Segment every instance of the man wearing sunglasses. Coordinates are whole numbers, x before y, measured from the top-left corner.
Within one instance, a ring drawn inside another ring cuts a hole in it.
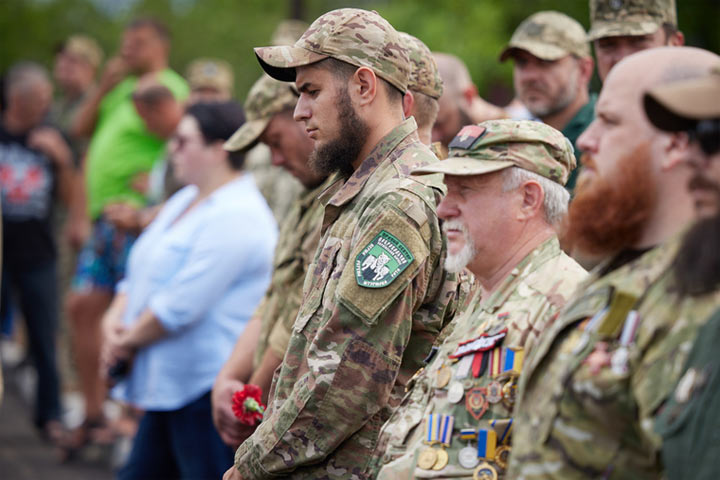
[[[720,287],[720,255],[717,250],[720,243],[720,63],[703,77],[662,85],[651,90],[644,97],[645,111],[652,123],[662,131],[688,131],[692,153],[690,167],[693,172],[688,185],[700,220],[687,232],[674,264],[674,272],[679,289],[682,293],[695,297],[707,296]],[[699,330],[682,375],[668,403],[663,409],[656,423],[656,430],[663,438],[662,457],[668,479],[692,478],[699,479],[719,478],[720,467],[715,458],[720,419],[716,413],[720,402],[720,360],[716,351],[720,336],[720,310],[717,310]]]

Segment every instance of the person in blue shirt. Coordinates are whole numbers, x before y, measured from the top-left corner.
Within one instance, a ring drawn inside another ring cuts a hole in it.
[[[212,424],[210,394],[215,378],[264,293],[269,281],[276,238],[276,226],[271,212],[255,185],[253,178],[242,171],[243,155],[223,150],[223,144],[245,120],[241,107],[233,102],[194,104],[186,111],[170,144],[171,159],[177,179],[187,185],[171,197],[155,219],[138,239],[130,252],[127,273],[103,321],[104,340],[103,365],[121,379],[111,392],[114,397],[145,410],[127,463],[119,472],[119,479],[162,478],[221,478],[227,464],[232,462],[233,452],[221,440]]]

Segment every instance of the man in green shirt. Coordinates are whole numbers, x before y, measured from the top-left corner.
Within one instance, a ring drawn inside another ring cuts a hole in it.
[[[150,170],[163,153],[165,141],[148,132],[132,103],[132,94],[141,75],[154,74],[178,99],[185,99],[189,89],[182,77],[167,67],[171,36],[165,26],[153,19],[139,19],[130,23],[124,32],[120,54],[108,61],[97,88],[79,108],[73,124],[72,133],[91,137],[84,166],[87,212],[92,223],[90,234],[80,254],[73,289],[67,299],[68,314],[72,322],[74,349],[86,411],[86,422],[69,443],[72,449],[88,442],[91,427],[103,423],[102,405],[105,395],[105,388],[98,375],[100,334],[100,319],[112,299],[117,282],[123,277],[126,257],[134,238],[131,234],[119,231],[103,218],[103,210],[109,203],[126,202],[140,206],[145,204],[145,193],[134,187],[135,181]]]
[[[577,167],[571,174],[566,186],[569,191],[573,191],[577,175],[581,166],[581,153],[576,146],[576,140],[594,118],[595,96],[587,93],[594,66],[584,29],[577,21],[561,13],[553,11],[541,11],[529,17],[518,26],[500,57],[500,62],[512,58],[514,62],[514,85],[517,96],[534,116],[563,133],[573,145],[578,162]]]

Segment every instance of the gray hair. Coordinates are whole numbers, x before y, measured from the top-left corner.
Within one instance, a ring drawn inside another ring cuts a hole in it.
[[[48,72],[44,67],[37,63],[29,61],[22,61],[13,65],[8,72],[5,81],[5,93],[8,97],[15,89],[26,89],[40,83],[47,85],[51,85]]]
[[[543,211],[545,219],[550,225],[556,225],[567,213],[570,196],[569,192],[561,185],[545,177],[533,172],[517,167],[511,167],[503,170],[503,192],[507,192],[516,189],[525,182],[530,180],[535,181],[541,186],[544,194],[543,203]]]

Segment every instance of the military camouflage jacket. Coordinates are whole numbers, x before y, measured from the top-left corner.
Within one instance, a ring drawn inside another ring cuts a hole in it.
[[[662,470],[658,457],[660,438],[653,431],[654,416],[675,387],[699,323],[707,319],[718,299],[679,299],[672,294],[670,266],[680,240],[676,239],[600,276],[607,265],[600,265],[586,285],[580,288],[576,297],[565,308],[552,328],[542,336],[537,347],[528,359],[519,386],[512,454],[510,458],[509,477],[518,479],[661,478]]]
[[[321,198],[326,200],[320,244],[303,286],[303,299],[283,363],[274,380],[266,417],[249,439],[236,452],[235,465],[245,479],[293,476],[297,478],[357,478],[362,474],[374,448],[380,428],[398,404],[409,378],[421,365],[438,333],[454,314],[458,286],[454,275],[444,272],[445,247],[435,210],[442,194],[440,176],[410,178],[409,171],[416,166],[438,161],[418,139],[414,119],[408,119],[384,137],[348,180],[335,182]]]
[[[454,328],[428,365],[417,377],[409,393],[387,423],[383,427],[371,466],[370,475],[381,479],[443,478],[472,478],[474,470],[479,463],[476,437],[461,439],[463,429],[470,429],[473,433],[465,437],[477,436],[477,428],[492,429],[490,423],[494,420],[496,447],[490,454],[496,458],[488,461],[497,472],[503,473],[511,432],[512,397],[503,398],[502,392],[489,390],[511,382],[514,373],[500,365],[494,371],[490,361],[478,377],[464,365],[473,359],[471,354],[454,359],[450,357],[461,347],[485,334],[491,337],[499,334],[503,337],[495,343],[495,348],[483,353],[490,358],[494,353],[501,359],[504,346],[527,351],[533,348],[539,335],[554,318],[586,274],[578,264],[560,250],[557,238],[553,237],[540,245],[519,263],[493,294],[482,302],[477,294],[467,311],[455,318],[449,327]],[[443,447],[449,456],[447,464],[437,463],[430,468],[418,458],[427,448],[429,414],[453,415],[453,425],[447,435],[447,445]],[[476,419],[466,405],[468,395],[478,395],[478,390],[483,397]],[[460,450],[469,448],[469,459],[459,463]],[[497,449],[502,455],[495,455]]]
[[[268,204],[278,224],[282,224],[292,205],[302,193],[304,187],[295,177],[286,170],[271,163],[271,155],[268,147],[264,144],[260,143],[246,154],[244,169],[252,174],[258,188]]]
[[[254,368],[258,368],[267,347],[271,348],[278,357],[283,358],[286,349],[291,329],[301,305],[303,281],[317,249],[322,221],[323,206],[318,197],[335,179],[331,176],[318,186],[303,193],[292,206],[281,226],[273,263],[273,271],[270,286],[253,316],[261,318],[261,331],[254,357]]]

